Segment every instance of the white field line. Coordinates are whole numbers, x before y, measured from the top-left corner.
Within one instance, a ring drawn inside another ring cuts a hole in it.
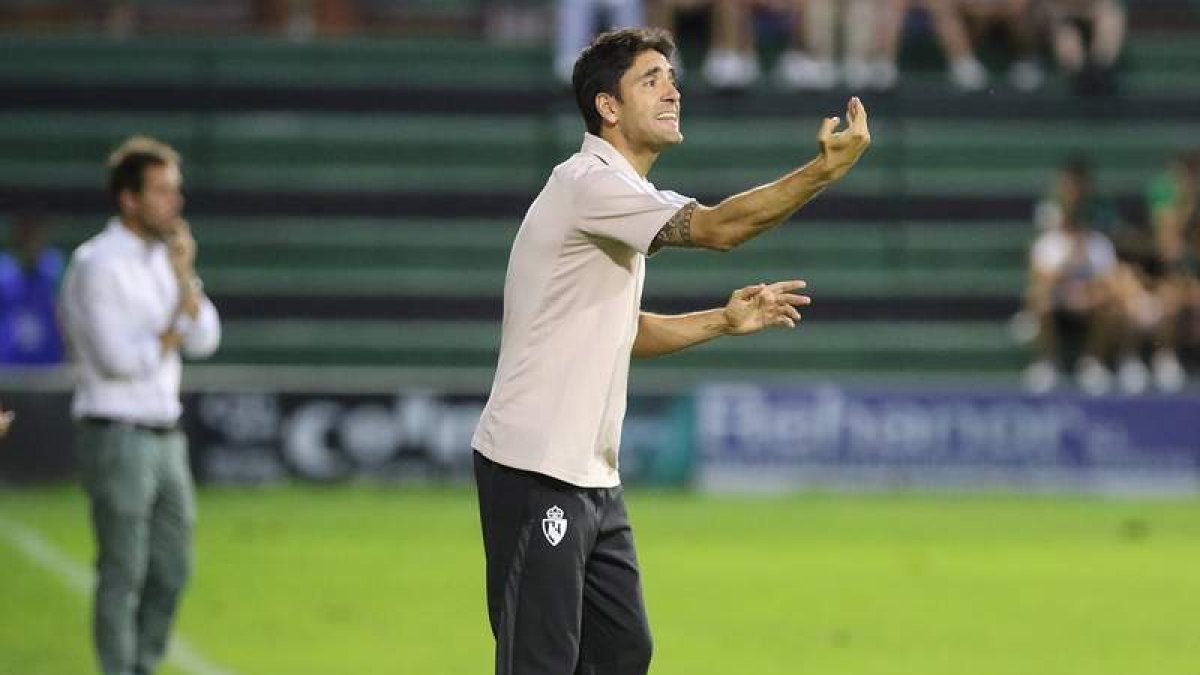
[[[94,583],[94,575],[89,569],[72,559],[52,544],[36,530],[12,521],[0,515],[0,539],[24,555],[37,566],[49,573],[82,597],[90,597]],[[176,634],[172,638],[167,661],[190,675],[237,675],[233,671],[215,665],[200,653],[181,635]]]

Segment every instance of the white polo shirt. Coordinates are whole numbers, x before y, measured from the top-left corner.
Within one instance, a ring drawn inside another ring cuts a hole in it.
[[[178,285],[171,269],[165,244],[144,242],[114,218],[101,233],[86,241],[74,253],[63,283],[60,299],[61,314],[75,367],[76,387],[71,413],[77,418],[95,416],[160,426],[174,425],[182,412],[179,397],[181,361],[178,351],[162,352],[159,336],[169,328],[179,300]],[[189,322],[180,347],[187,356],[202,357],[213,354],[220,340],[220,325],[216,309],[207,298],[202,296],[197,320]]]
[[[492,390],[471,444],[479,453],[502,465],[544,474],[581,487],[612,487],[619,484],[618,449],[626,403],[627,381],[631,351],[637,330],[646,254],[656,234],[678,210],[693,200],[673,192],[659,190],[645,180],[613,146],[597,136],[586,133],[581,150],[556,168],[527,213],[511,250],[506,279],[500,355]]]

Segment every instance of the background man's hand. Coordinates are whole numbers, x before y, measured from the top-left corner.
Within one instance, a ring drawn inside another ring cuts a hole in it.
[[[847,106],[847,127],[841,131],[835,131],[841,122],[838,117],[825,118],[818,135],[821,157],[825,166],[835,179],[841,178],[850,170],[870,145],[871,137],[867,122],[867,114],[865,108],[857,97],[852,97]]]
[[[166,239],[169,261],[178,284],[180,295],[178,312],[194,318],[198,315],[199,299],[195,284],[196,275],[194,269],[197,247],[186,220],[179,218],[174,229]]]
[[[178,350],[183,342],[183,336],[173,330],[169,330],[159,336],[160,347],[162,354],[167,354]]]
[[[189,224],[183,218],[179,218],[173,230],[167,237],[165,242],[167,246],[170,264],[177,278],[189,280],[194,276],[194,267],[196,255],[196,243],[191,233]]]
[[[15,417],[14,413],[10,411],[6,411],[0,408],[0,437],[3,437],[8,431]]]
[[[731,335],[744,335],[758,332],[772,326],[794,328],[800,317],[797,307],[809,305],[812,298],[791,292],[806,287],[806,282],[797,280],[769,284],[760,284],[743,288],[733,292],[724,310],[724,315]]]

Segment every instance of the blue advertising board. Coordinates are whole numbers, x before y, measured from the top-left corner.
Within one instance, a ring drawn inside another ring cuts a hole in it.
[[[886,390],[859,391],[835,386],[792,388],[717,383],[697,391],[698,482],[708,488],[762,491],[800,488],[871,489],[929,488],[1125,492],[1196,492],[1200,487],[1200,398],[1147,396],[1092,398],[1069,394],[1035,397],[1013,392]]]
[[[419,391],[401,391],[391,395],[371,394],[204,392],[186,396],[184,425],[188,429],[197,477],[207,483],[266,483],[288,478],[327,482],[367,478],[416,483],[466,481],[471,476],[471,439],[486,399],[483,395],[451,395]],[[691,467],[691,402],[689,397],[633,396],[629,402],[622,439],[621,472],[625,481],[677,486],[686,480]]]

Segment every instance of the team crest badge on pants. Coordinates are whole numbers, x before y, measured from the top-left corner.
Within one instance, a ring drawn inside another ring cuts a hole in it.
[[[542,521],[542,527],[543,533],[549,543],[553,546],[557,546],[562,540],[566,533],[568,521],[564,517],[564,511],[555,505],[546,511],[546,517]]]

